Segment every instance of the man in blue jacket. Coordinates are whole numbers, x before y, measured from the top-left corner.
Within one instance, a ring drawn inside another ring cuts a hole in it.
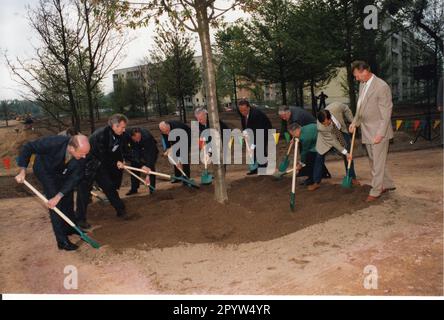
[[[36,155],[33,167],[33,171],[35,175],[42,184],[44,193],[48,201],[47,205],[50,210],[50,218],[59,249],[70,251],[75,250],[79,247],[69,241],[68,235],[74,233],[73,229],[60,217],[52,210],[56,206],[69,218],[75,223],[73,191],[82,179],[84,174],[85,157],[90,152],[90,145],[87,137],[82,135],[76,135],[71,137],[58,135],[42,138],[25,144],[22,149],[17,162],[20,169],[20,173],[15,178],[18,183],[23,183],[26,176],[26,169],[30,161],[32,154]]]

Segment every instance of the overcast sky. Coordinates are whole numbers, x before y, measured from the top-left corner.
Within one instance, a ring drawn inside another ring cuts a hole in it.
[[[0,100],[20,98],[19,90],[23,88],[18,85],[12,78],[12,76],[5,63],[4,56],[5,49],[8,57],[12,59],[17,56],[24,58],[32,56],[33,52],[33,48],[32,43],[36,44],[38,42],[35,34],[29,26],[26,16],[27,12],[26,6],[34,6],[38,0],[1,0],[0,21],[0,50],[1,54],[0,59]],[[131,30],[129,35],[133,39],[126,49],[126,56],[117,68],[124,68],[136,65],[147,55],[153,44],[152,38],[154,33],[154,26],[152,26],[135,30]],[[231,22],[245,15],[241,12],[235,11],[229,11],[225,17],[225,21]],[[112,91],[112,72],[107,77],[103,85],[106,93]],[[200,44],[196,40],[196,55],[200,55]],[[223,8],[224,0],[220,0]]]

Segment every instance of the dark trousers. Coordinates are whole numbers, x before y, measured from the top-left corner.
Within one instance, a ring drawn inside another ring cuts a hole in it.
[[[312,184],[314,180],[314,174],[316,159],[317,153],[315,152],[308,152],[306,156],[305,162],[305,166],[300,170],[299,171],[297,175],[299,177],[307,177],[306,184]],[[321,173],[321,177],[325,177],[330,176],[330,174],[324,163],[324,165],[320,168],[322,169]]]
[[[131,190],[133,191],[137,191],[140,185],[140,181],[133,176],[131,174]],[[152,175],[150,175],[150,184],[154,189],[156,186],[156,176]],[[141,169],[143,165],[141,163],[135,162],[131,162],[131,166],[137,168]],[[134,171],[135,174],[140,177],[142,173]],[[153,166],[152,166],[151,170],[155,171],[155,167]],[[150,192],[152,193],[151,189]]]
[[[325,164],[325,157],[328,153],[333,151],[333,148],[323,155],[321,155],[317,153],[315,162],[313,178],[315,183],[320,183],[322,179],[322,169]],[[347,144],[346,148],[350,151],[350,147],[351,141],[350,135],[343,133],[344,138]],[[350,176],[352,179],[356,179],[356,174],[354,169],[354,165],[353,161],[352,161],[350,169]],[[348,161],[346,157],[342,155],[344,160],[344,164],[347,173]]]
[[[78,221],[87,221],[87,208],[90,201],[92,187],[94,182],[95,181],[102,190],[118,214],[125,209],[124,203],[122,201],[118,193],[118,189],[120,188],[121,181],[121,177],[114,176],[104,168],[100,167],[94,177],[89,177],[84,179],[79,185],[77,196],[77,208],[76,213]]]
[[[47,199],[49,200],[55,196],[59,191],[63,185],[64,182],[62,178],[56,178],[48,176],[48,175],[38,171],[35,171],[34,173],[43,186],[43,191]],[[55,237],[57,242],[59,243],[67,241],[68,239],[67,235],[72,233],[74,231],[72,227],[67,224],[55,211],[49,210],[50,219]],[[63,213],[74,223],[76,223],[76,219],[74,213],[74,200],[73,191],[69,193],[64,195],[56,207]]]

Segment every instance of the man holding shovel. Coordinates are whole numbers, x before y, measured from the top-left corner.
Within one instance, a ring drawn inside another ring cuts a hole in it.
[[[176,129],[181,129],[185,133],[187,137],[187,141],[188,145],[185,151],[186,154],[181,153],[181,150],[179,149],[176,154],[177,158],[182,160],[178,161],[174,167],[175,176],[180,177],[184,176],[184,173],[190,179],[190,165],[189,161],[191,149],[191,130],[189,126],[179,121],[170,120],[172,121],[163,121],[159,123],[159,128],[161,132],[162,136],[161,138],[163,142],[164,146],[166,150],[165,155],[172,159],[171,151],[171,147],[180,141],[180,137],[178,136],[175,141],[169,141],[169,136],[170,132]],[[172,183],[181,182],[178,180],[173,180]],[[183,181],[184,186],[188,184]]]
[[[314,184],[309,187],[309,191],[316,191],[320,186],[322,175],[322,169],[324,165],[326,155],[333,150],[336,150],[339,154],[343,156],[347,175],[348,161],[352,161],[352,157],[350,153],[351,143],[351,139],[347,131],[347,127],[345,123],[345,118],[351,123],[353,120],[352,112],[346,105],[339,103],[334,103],[329,105],[326,109],[319,112],[317,125],[318,133],[318,137],[316,147],[317,152],[314,170]],[[351,178],[352,185],[360,185],[359,181],[356,178],[353,161],[351,164],[348,174]]]
[[[257,152],[258,148],[256,146],[260,140],[259,139],[259,134],[258,130],[263,129],[263,136],[262,136],[264,144],[263,148],[265,159],[268,155],[268,130],[272,129],[271,122],[265,113],[258,109],[251,106],[248,100],[240,100],[239,103],[239,111],[241,115],[241,120],[242,130],[250,129],[253,131],[253,135],[254,141],[249,141],[247,142],[252,145],[248,146],[253,152],[254,163],[258,162]],[[257,165],[256,169],[249,171],[246,175],[254,175],[258,173]],[[263,163],[259,163],[258,167],[264,168],[267,167],[267,162]]]
[[[359,97],[357,105],[357,111],[353,121],[349,128],[350,133],[354,133],[358,126],[361,128],[362,138],[362,142],[366,147],[369,159],[372,178],[372,188],[366,200],[368,203],[377,200],[384,193],[395,189],[395,186],[387,167],[387,157],[389,146],[389,142],[393,137],[393,130],[391,122],[392,111],[393,107],[391,89],[385,81],[379,78],[372,73],[369,65],[363,61],[355,61],[352,65],[352,71],[354,76],[360,83]]]
[[[129,134],[126,133],[127,142],[124,149],[124,156],[125,160],[129,161],[131,166],[137,168],[141,168],[146,172],[155,171],[155,166],[158,156],[157,142],[147,129],[137,127],[129,129]],[[141,182],[135,177],[131,175],[131,190],[125,195],[129,196],[137,193]],[[150,191],[152,194],[155,187],[156,181],[156,175],[149,175],[149,181],[146,182],[153,188]],[[136,176],[140,176],[140,172],[135,172]]]
[[[125,206],[120,197],[118,191],[122,182],[123,154],[124,134],[128,121],[125,115],[115,114],[110,117],[108,121],[108,126],[97,129],[89,138],[91,146],[91,152],[86,161],[85,177],[80,184],[77,193],[77,209],[76,213],[79,221],[79,226],[83,228],[89,228],[90,226],[87,222],[87,210],[94,181],[98,184],[116,211],[118,217],[125,220],[130,219],[125,209]]]
[[[42,138],[24,145],[18,158],[18,165],[21,169],[19,174],[15,178],[18,183],[25,183],[26,169],[30,161],[32,154],[36,155],[33,167],[33,171],[35,175],[42,184],[46,198],[49,199],[47,205],[49,209],[51,222],[59,250],[75,251],[79,247],[69,241],[68,236],[76,232],[57,214],[52,210],[57,206],[70,220],[75,221],[73,192],[83,177],[85,165],[85,158],[90,150],[90,145],[87,137],[82,135],[76,135],[71,137],[58,135]]]

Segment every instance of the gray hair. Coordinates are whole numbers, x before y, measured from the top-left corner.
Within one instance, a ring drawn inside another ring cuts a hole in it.
[[[115,125],[121,124],[119,123],[122,122],[128,123],[128,119],[125,115],[121,114],[115,114],[109,117],[111,118],[108,119],[108,123],[110,126]]]
[[[203,113],[203,112],[207,114],[209,112],[203,107],[199,107],[194,110],[194,115],[196,116],[201,113]]]
[[[301,127],[298,123],[294,122],[292,123],[288,126],[288,131],[291,132],[292,132],[296,130],[301,128]]]
[[[278,114],[287,113],[285,112],[290,112],[290,108],[288,106],[284,105],[280,106],[278,110]]]

